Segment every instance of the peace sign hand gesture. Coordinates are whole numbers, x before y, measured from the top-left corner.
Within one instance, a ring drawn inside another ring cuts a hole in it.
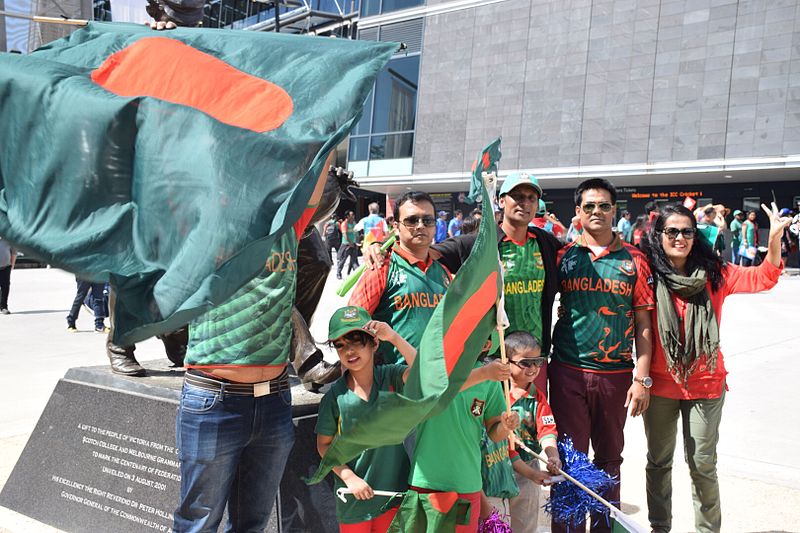
[[[767,215],[770,221],[769,239],[768,244],[768,249],[765,260],[777,267],[781,267],[780,243],[784,230],[791,222],[791,217],[781,217],[776,203],[772,201],[771,209],[764,204],[760,205]]]
[[[783,217],[779,215],[780,211],[775,202],[771,202],[771,209],[762,203],[761,205],[762,209],[767,215],[770,221],[769,241],[776,237],[779,238],[783,235],[784,230],[791,222],[791,217]]]

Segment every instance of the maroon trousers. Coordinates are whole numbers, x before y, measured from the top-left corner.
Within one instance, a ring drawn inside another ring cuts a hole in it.
[[[549,371],[549,382],[550,402],[559,433],[572,438],[575,449],[588,454],[590,441],[594,454],[594,464],[612,476],[619,478],[624,444],[624,428],[627,412],[624,406],[628,390],[632,382],[632,373],[604,373],[586,372],[551,360]],[[592,533],[611,531],[610,523],[605,516],[592,514]],[[601,495],[611,502],[620,502],[620,484]],[[552,533],[567,532],[566,526],[552,522]],[[585,527],[576,527],[570,531],[584,531]]]

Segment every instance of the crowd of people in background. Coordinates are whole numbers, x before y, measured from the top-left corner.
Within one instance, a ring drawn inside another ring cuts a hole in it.
[[[759,241],[758,210],[733,210],[721,204],[707,204],[693,210],[693,215],[702,230],[712,226],[717,228],[712,247],[718,255],[726,254],[726,258],[735,265],[750,266],[761,264],[767,248]],[[334,213],[324,225],[322,233],[332,260],[336,251],[337,279],[341,279],[345,265],[349,262],[347,275],[359,267],[359,258],[367,246],[373,242],[382,242],[392,229],[394,216],[383,217],[377,202],[371,202],[368,207],[368,215],[356,223],[354,211],[347,210],[342,217]],[[437,211],[433,243],[440,243],[450,238],[477,231],[482,211],[476,207],[466,217],[461,209]],[[658,204],[649,201],[642,213],[635,215],[626,209],[620,212],[612,230],[624,241],[639,247],[658,210]],[[540,198],[536,214],[529,224],[551,233],[561,242],[573,242],[583,232],[578,217],[573,217],[568,225],[563,224],[555,214],[547,210],[545,201]],[[800,202],[794,209],[786,208],[781,209],[781,216],[793,217],[792,223],[785,231],[781,241],[781,256],[786,261],[793,256],[794,262],[790,266],[800,268],[799,240],[800,236]],[[495,212],[496,221],[500,223],[503,215],[502,210]]]

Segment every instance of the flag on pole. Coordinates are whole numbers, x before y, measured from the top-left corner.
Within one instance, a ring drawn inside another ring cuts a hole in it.
[[[342,141],[357,121],[375,77],[398,48],[396,43],[358,41],[257,32],[183,28],[157,33],[142,25],[94,23],[27,56],[0,53],[0,235],[46,262],[94,281],[110,281],[117,295],[115,313],[115,341],[125,345],[179,327],[230,296],[264,267],[276,239],[288,230],[305,209],[328,152]]]
[[[360,422],[346,434],[337,434],[315,473],[307,482],[318,483],[334,467],[346,463],[367,449],[401,443],[418,424],[444,410],[462,386],[496,324],[495,302],[502,290],[498,271],[496,229],[493,217],[482,217],[474,247],[435,310],[423,334],[418,353],[402,393],[392,392],[381,392],[377,403],[367,411],[357,414]],[[481,178],[483,172],[493,172],[500,157],[500,138],[483,150],[473,171],[472,190],[481,192],[484,212],[490,212],[489,198]]]
[[[615,508],[610,511],[611,519],[612,533],[648,533],[651,529],[643,527],[632,519],[629,515],[624,514],[621,510]]]

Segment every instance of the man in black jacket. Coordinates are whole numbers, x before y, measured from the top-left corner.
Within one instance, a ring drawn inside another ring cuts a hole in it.
[[[539,228],[528,226],[537,211],[542,189],[535,177],[522,173],[515,173],[506,178],[500,189],[498,203],[504,214],[503,221],[498,227],[498,249],[504,269],[505,307],[511,326],[505,331],[506,335],[516,331],[527,331],[540,341],[543,355],[549,354],[551,345],[552,308],[557,289],[556,256],[562,245],[553,235]],[[476,239],[477,234],[466,234],[434,245],[433,249],[441,255],[440,262],[455,274],[468,255]],[[536,379],[536,385],[546,394],[546,366]]]

